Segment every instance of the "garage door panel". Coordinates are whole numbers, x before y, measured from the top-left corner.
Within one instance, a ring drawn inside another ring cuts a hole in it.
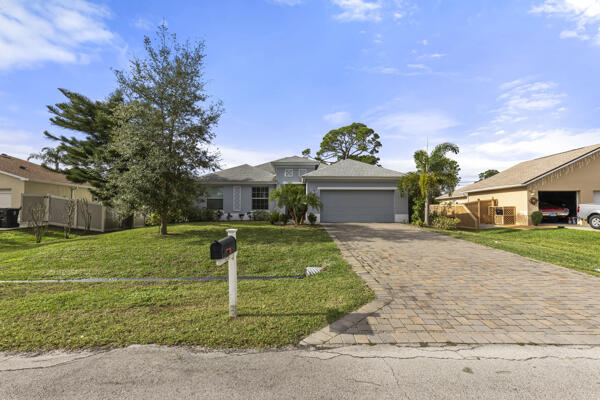
[[[321,222],[394,222],[394,192],[390,190],[321,190],[320,195],[323,206],[321,212]]]

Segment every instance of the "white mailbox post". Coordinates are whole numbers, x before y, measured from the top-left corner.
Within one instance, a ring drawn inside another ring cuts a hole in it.
[[[233,318],[237,317],[237,249],[234,253],[225,258],[217,260],[216,263],[219,266],[228,261],[228,275],[229,297],[229,316]],[[227,234],[235,239],[236,239],[236,235],[237,229],[226,229]]]

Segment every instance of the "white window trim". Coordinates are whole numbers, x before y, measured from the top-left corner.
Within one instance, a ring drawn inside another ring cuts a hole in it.
[[[307,173],[308,171],[307,169],[303,168],[298,170],[298,175],[301,176]]]
[[[293,172],[294,170],[290,168],[286,168],[284,172],[284,176],[287,177],[292,177],[294,176]]]
[[[255,209],[253,208],[254,211],[259,210],[268,210],[269,208],[268,203],[269,197],[269,193],[270,191],[268,186],[253,186],[251,189],[251,202],[256,199],[265,200],[267,200],[267,208],[265,209]],[[267,190],[267,192],[266,197],[254,197],[253,189],[255,188],[256,187],[266,188]]]

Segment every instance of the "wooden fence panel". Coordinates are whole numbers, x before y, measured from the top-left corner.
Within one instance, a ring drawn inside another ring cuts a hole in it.
[[[479,225],[478,220],[471,212],[468,207],[463,204],[455,204],[451,205],[430,205],[430,211],[432,215],[440,215],[450,217],[458,218],[460,222],[456,225],[459,227],[471,229],[479,229]]]

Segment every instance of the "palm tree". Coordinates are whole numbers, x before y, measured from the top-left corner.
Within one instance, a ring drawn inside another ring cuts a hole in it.
[[[64,154],[64,150],[57,148],[47,147],[43,147],[39,153],[34,153],[30,154],[27,160],[36,159],[42,161],[42,166],[46,168],[55,172],[60,172],[60,165],[62,161]]]
[[[305,217],[309,207],[316,209],[320,209],[322,204],[318,196],[311,192],[307,193],[304,185],[296,184],[285,184],[271,191],[269,196],[271,201],[277,201],[278,207],[287,209],[296,225],[303,223]]]
[[[444,191],[453,192],[459,181],[458,175],[460,168],[457,162],[447,157],[448,153],[459,154],[459,147],[451,143],[442,143],[434,148],[431,154],[424,150],[415,151],[414,158],[417,170],[418,171],[409,173],[402,178],[399,183],[400,190],[406,193],[412,188],[418,188],[418,193],[425,199],[424,223],[429,226],[429,207],[432,195]]]

